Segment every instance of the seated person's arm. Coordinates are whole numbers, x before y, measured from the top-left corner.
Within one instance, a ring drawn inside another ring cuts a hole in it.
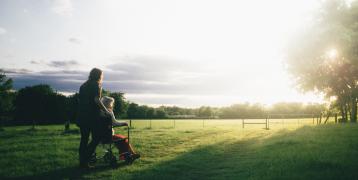
[[[123,121],[122,122],[115,119],[114,113],[112,111],[111,113],[112,121],[112,125],[115,126],[128,126],[128,123]]]
[[[100,97],[101,97],[102,92],[102,88],[100,86],[96,86],[94,89],[95,96],[94,98],[94,102],[98,105],[100,109],[104,111],[105,113],[109,114],[110,112],[108,110],[103,104]]]
[[[110,113],[107,109],[103,104],[99,97],[97,95],[94,99],[95,102],[100,108],[102,110],[108,114]]]

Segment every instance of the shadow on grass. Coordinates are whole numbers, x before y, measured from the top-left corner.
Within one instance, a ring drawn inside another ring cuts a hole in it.
[[[109,179],[112,177],[112,173],[102,173],[120,169],[127,165],[123,162],[119,162],[116,167],[112,167],[106,164],[101,163],[97,165],[96,166],[95,168],[91,169],[83,169],[79,167],[73,167],[61,168],[42,173],[34,175],[28,176],[23,176],[12,178],[13,179],[66,179],[87,179],[87,178],[91,179],[95,178],[91,175],[97,174],[95,179]]]
[[[358,164],[354,163],[358,161],[358,148],[354,151],[347,151],[346,148],[352,147],[352,142],[357,145],[358,141],[336,137],[333,130],[322,130],[323,126],[320,127],[304,127],[291,132],[283,131],[274,136],[267,138],[258,138],[241,141],[231,142],[222,142],[212,145],[196,149],[192,151],[178,156],[172,160],[164,162],[145,170],[139,170],[131,175],[131,179],[358,179]],[[121,174],[115,174],[119,179]]]
[[[72,129],[68,130],[64,130],[62,134],[64,135],[69,134],[80,134],[80,130],[78,129]]]

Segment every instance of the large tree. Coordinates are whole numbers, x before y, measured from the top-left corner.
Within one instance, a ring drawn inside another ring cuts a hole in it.
[[[358,1],[349,2],[345,0],[327,0],[322,2],[321,7],[313,17],[311,24],[308,24],[295,39],[291,41],[287,52],[287,65],[288,69],[294,76],[299,88],[305,91],[314,91],[323,92],[328,98],[332,97],[336,97],[336,104],[341,112],[343,119],[347,119],[349,114],[351,122],[357,122],[357,105],[358,71]]]

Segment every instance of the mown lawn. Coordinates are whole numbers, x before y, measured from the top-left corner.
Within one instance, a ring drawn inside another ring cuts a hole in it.
[[[152,123],[152,128],[148,128],[148,122],[142,122],[138,124],[133,123],[134,127],[131,131],[131,141],[138,152],[142,155],[141,159],[128,166],[121,164],[115,170],[100,161],[94,170],[82,170],[78,168],[78,153],[79,138],[78,129],[72,126],[72,133],[63,134],[63,126],[56,125],[48,126],[40,126],[34,131],[25,126],[13,127],[6,127],[4,131],[0,131],[0,179],[16,178],[23,179],[141,179],[358,179],[358,125],[352,124],[331,124],[315,126],[310,125],[292,126],[278,126],[267,131],[260,126],[242,129],[240,123],[232,124],[225,126],[207,123],[202,128],[202,122],[195,121],[177,122],[176,128],[172,128],[172,122],[166,121]],[[99,154],[102,148],[102,147],[98,147]]]

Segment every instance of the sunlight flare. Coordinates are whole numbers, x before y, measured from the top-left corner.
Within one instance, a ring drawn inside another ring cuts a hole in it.
[[[338,57],[338,53],[337,49],[333,48],[334,49],[330,49],[327,53],[327,57],[330,59],[328,60],[334,60]]]

